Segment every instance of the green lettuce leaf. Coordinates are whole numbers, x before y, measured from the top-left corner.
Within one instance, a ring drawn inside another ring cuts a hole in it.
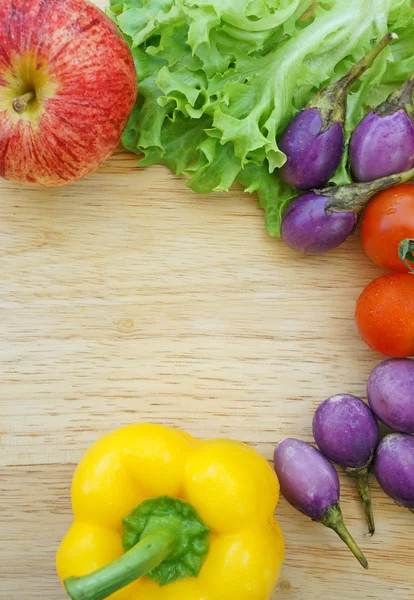
[[[278,171],[286,159],[277,142],[287,124],[319,88],[340,77],[388,31],[395,30],[399,36],[398,42],[387,48],[351,91],[348,104],[346,131],[348,140],[358,122],[371,107],[379,103],[402,83],[414,69],[414,11],[409,0],[351,0],[321,1],[316,9],[311,0],[123,0],[111,0],[108,13],[118,26],[131,48],[140,85],[140,95],[123,137],[123,144],[132,151],[144,155],[139,164],[145,166],[156,163],[166,164],[174,173],[188,175],[188,186],[200,193],[229,189],[233,183],[242,184],[249,193],[256,192],[266,215],[266,228],[271,236],[279,235],[283,210],[296,193],[281,181]],[[350,181],[347,152],[331,183],[346,183]]]

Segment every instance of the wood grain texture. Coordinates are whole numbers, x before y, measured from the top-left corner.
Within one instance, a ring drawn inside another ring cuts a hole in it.
[[[119,150],[99,172],[79,184],[56,190],[38,190],[0,182],[0,340],[0,488],[1,492],[0,519],[0,597],[15,600],[22,598],[65,599],[54,571],[54,553],[70,521],[69,489],[74,467],[85,449],[103,433],[134,421],[151,421],[178,426],[199,437],[228,436],[249,442],[270,460],[275,442],[287,435],[310,440],[312,414],[319,402],[334,393],[345,391],[363,396],[367,376],[378,360],[357,337],[353,316],[355,301],[364,285],[380,272],[363,256],[357,236],[331,255],[317,258],[300,257],[265,234],[263,214],[252,197],[240,190],[198,198],[162,166],[138,171],[135,157]],[[352,484],[343,478],[343,514],[370,561],[371,570],[365,573],[332,533],[297,514],[282,500],[278,513],[287,540],[287,557],[277,597],[291,600],[410,599],[414,583],[413,523],[411,514],[395,506],[372,484],[378,534],[366,538],[364,521]]]

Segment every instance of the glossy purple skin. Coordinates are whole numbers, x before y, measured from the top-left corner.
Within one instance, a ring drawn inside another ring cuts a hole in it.
[[[395,113],[382,117],[371,111],[359,124],[352,135],[350,146],[350,157],[353,174],[356,180],[362,182],[367,182],[411,169],[414,165],[414,124],[403,108]]]
[[[373,411],[381,421],[394,430],[404,433],[414,433],[414,360],[408,359],[389,359],[379,364],[370,375],[367,385],[367,393],[368,401]]]
[[[280,483],[282,493],[286,500],[298,510],[316,521],[320,521],[323,513],[326,508],[330,507],[339,501],[340,487],[338,476],[332,464],[323,456],[321,452],[309,444],[302,441],[289,438],[279,443],[274,452],[274,467]]]
[[[326,457],[342,466],[352,468],[362,468],[369,462],[378,444],[379,434],[378,424],[370,408],[360,399],[352,395],[340,394],[325,400],[316,410],[313,421],[313,432],[315,440],[320,450]]]
[[[333,213],[329,216],[324,211],[329,198],[313,192],[309,192],[294,199],[288,207],[284,214],[281,231],[283,239],[288,246],[297,251],[312,255],[319,254],[332,250],[342,244],[352,232],[356,225],[356,215],[351,212]]]
[[[381,442],[378,448],[375,458],[374,469],[377,480],[384,491],[388,495],[399,504],[413,510],[414,506],[414,437],[406,434],[388,434]]]
[[[318,108],[312,108],[304,110],[294,117],[281,138],[280,147],[287,157],[287,162],[280,168],[280,174],[283,180],[293,187],[303,190],[322,187],[333,176],[339,165],[342,157],[344,145],[344,138],[343,129],[340,123],[334,123],[328,130],[321,134],[322,122]]]

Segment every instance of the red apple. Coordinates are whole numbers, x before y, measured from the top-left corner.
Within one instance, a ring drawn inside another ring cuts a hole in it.
[[[135,102],[137,91],[137,76],[129,48],[113,23],[102,11],[87,0],[0,0],[0,176],[19,182],[55,186],[81,179],[95,170],[116,148]]]

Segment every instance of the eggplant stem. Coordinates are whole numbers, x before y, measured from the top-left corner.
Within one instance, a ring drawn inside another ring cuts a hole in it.
[[[397,33],[389,33],[383,37],[377,45],[348,71],[348,72],[338,83],[345,87],[348,91],[349,89],[373,63],[377,57],[386,47],[391,41],[399,39]]]
[[[401,241],[399,245],[399,256],[400,258],[408,269],[410,273],[414,274],[414,239],[407,238]]]
[[[325,509],[322,514],[321,521],[322,524],[336,532],[341,539],[348,547],[357,559],[358,561],[364,569],[368,569],[368,562],[361,550],[352,537],[345,525],[339,503],[335,503],[335,504]]]
[[[304,110],[308,109],[317,108],[319,112],[322,122],[322,126],[319,135],[325,132],[335,123],[340,123],[343,129],[346,116],[346,110],[347,98],[350,88],[373,63],[377,57],[388,45],[393,40],[398,39],[398,35],[394,33],[389,33],[383,37],[377,45],[373,48],[341,78],[330,85],[321,89],[315,94],[307,105]]]
[[[334,212],[354,212],[358,218],[368,203],[377,193],[408,181],[414,177],[414,168],[405,172],[385,177],[366,183],[357,183],[341,186],[333,186],[320,190],[315,190],[316,193],[329,198],[325,208],[326,215],[330,215]]]
[[[369,475],[371,468],[373,456],[364,467],[358,468],[346,468],[346,472],[348,476],[355,480],[356,485],[364,510],[368,526],[369,534],[372,536],[375,532],[375,525],[373,513],[371,497],[369,487]]]

